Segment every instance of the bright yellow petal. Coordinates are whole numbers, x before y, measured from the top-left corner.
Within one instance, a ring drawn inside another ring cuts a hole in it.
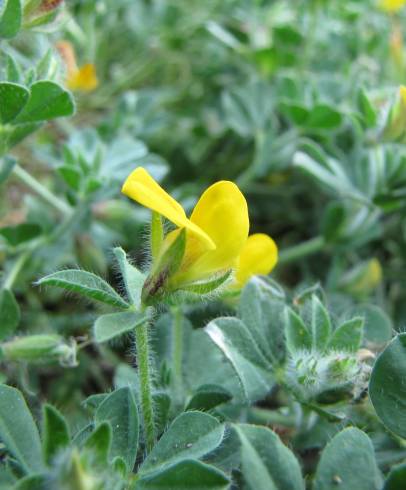
[[[247,203],[242,193],[234,183],[226,181],[220,181],[211,186],[204,192],[193,211],[190,220],[207,234],[212,239],[216,246],[214,250],[204,252],[198,238],[192,233],[188,233],[184,260],[178,280],[191,281],[200,279],[217,272],[235,267],[241,251],[248,237],[249,221]]]
[[[243,249],[240,255],[238,268],[237,269],[235,278],[238,285],[242,286],[249,280],[251,276],[259,274],[264,275],[269,274],[276,264],[278,259],[278,250],[274,241],[267,234],[254,234],[249,236]]]
[[[91,91],[98,87],[98,80],[96,75],[95,66],[89,63],[74,71],[68,75],[67,82],[67,87],[72,90]]]
[[[150,175],[144,168],[138,166],[129,176],[126,180],[122,188],[123,193],[140,204],[158,213],[166,218],[180,228],[185,228],[200,239],[199,241],[204,250],[216,248],[214,242],[206,233],[187,218],[184,210],[181,205],[166,192]]]

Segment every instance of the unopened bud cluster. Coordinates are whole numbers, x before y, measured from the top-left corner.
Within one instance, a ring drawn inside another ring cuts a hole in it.
[[[289,358],[287,369],[287,375],[288,383],[300,397],[306,400],[314,399],[325,392],[333,390],[344,390],[351,392],[358,377],[362,370],[362,366],[355,353],[343,352],[331,352],[323,355],[317,352],[302,351],[296,353]]]

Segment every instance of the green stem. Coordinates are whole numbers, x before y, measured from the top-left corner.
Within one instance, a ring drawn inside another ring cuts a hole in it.
[[[3,289],[12,289],[15,282],[18,276],[31,254],[31,250],[27,250],[18,257],[14,263],[13,266],[5,280],[3,284]]]
[[[51,205],[60,212],[65,215],[71,214],[72,211],[70,206],[56,196],[27,172],[20,165],[16,164],[13,169],[14,175],[20,179],[23,183],[29,187]]]
[[[279,258],[279,263],[283,264],[298,260],[306,256],[314,254],[322,250],[325,245],[325,241],[322,236],[318,236],[309,240],[281,251]]]
[[[279,425],[287,427],[295,427],[296,422],[294,415],[290,414],[283,414],[279,411],[275,410],[271,410],[257,407],[251,407],[248,411],[247,416],[248,422],[253,424],[260,425]]]
[[[261,130],[257,130],[254,136],[254,153],[253,160],[251,164],[240,176],[237,180],[237,183],[239,187],[244,189],[255,177],[258,168],[261,164],[262,156],[263,149],[265,141],[265,133]]]
[[[148,320],[135,328],[136,349],[140,387],[141,402],[141,406],[144,425],[146,447],[147,453],[153,448],[155,441],[154,412],[153,410],[152,389],[152,378],[151,380],[152,371],[150,363],[150,359],[148,333],[149,322],[148,324]]]
[[[180,307],[174,307],[172,310],[173,317],[172,340],[172,367],[174,379],[174,383],[175,393],[177,394],[177,398],[180,398],[183,388],[183,321],[183,317],[182,312]]]

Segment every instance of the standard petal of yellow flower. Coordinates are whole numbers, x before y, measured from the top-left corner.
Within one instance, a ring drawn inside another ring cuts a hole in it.
[[[209,187],[202,195],[194,209],[190,220],[207,234],[212,239],[216,246],[214,250],[206,251],[202,250],[202,246],[193,234],[188,233],[184,260],[180,271],[175,280],[179,282],[192,282],[206,277],[217,272],[236,267],[239,256],[247,240],[249,228],[248,208],[245,198],[239,189],[234,183],[227,181],[220,181]]]
[[[126,180],[122,188],[123,193],[140,204],[158,213],[166,218],[180,228],[186,228],[190,235],[198,237],[199,246],[206,250],[215,248],[215,244],[211,238],[207,233],[187,218],[184,210],[181,205],[166,192],[150,175],[144,168],[138,166],[129,176]]]
[[[379,4],[379,8],[383,11],[389,13],[395,13],[401,10],[406,4],[406,0],[380,0]]]
[[[265,275],[270,273],[277,263],[278,257],[278,250],[276,245],[272,238],[265,234],[258,233],[249,236],[244,247],[241,252],[238,266],[235,277],[236,282],[239,287],[243,286],[250,278],[251,276],[259,274]]]
[[[84,65],[80,68],[69,73],[66,82],[67,86],[70,90],[91,91],[98,87],[98,80],[96,74],[95,66],[93,64],[89,63]]]

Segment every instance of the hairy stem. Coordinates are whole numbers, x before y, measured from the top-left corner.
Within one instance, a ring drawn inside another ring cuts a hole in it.
[[[148,332],[149,323],[146,321],[135,328],[136,351],[140,384],[141,406],[144,425],[144,430],[147,453],[153,448],[155,441],[154,413],[152,395],[152,369],[150,363],[150,358]]]
[[[183,387],[183,374],[182,370],[183,362],[183,317],[182,312],[180,307],[174,307],[172,310],[173,319],[172,338],[172,366],[174,382],[174,386],[177,400],[181,397]]]

